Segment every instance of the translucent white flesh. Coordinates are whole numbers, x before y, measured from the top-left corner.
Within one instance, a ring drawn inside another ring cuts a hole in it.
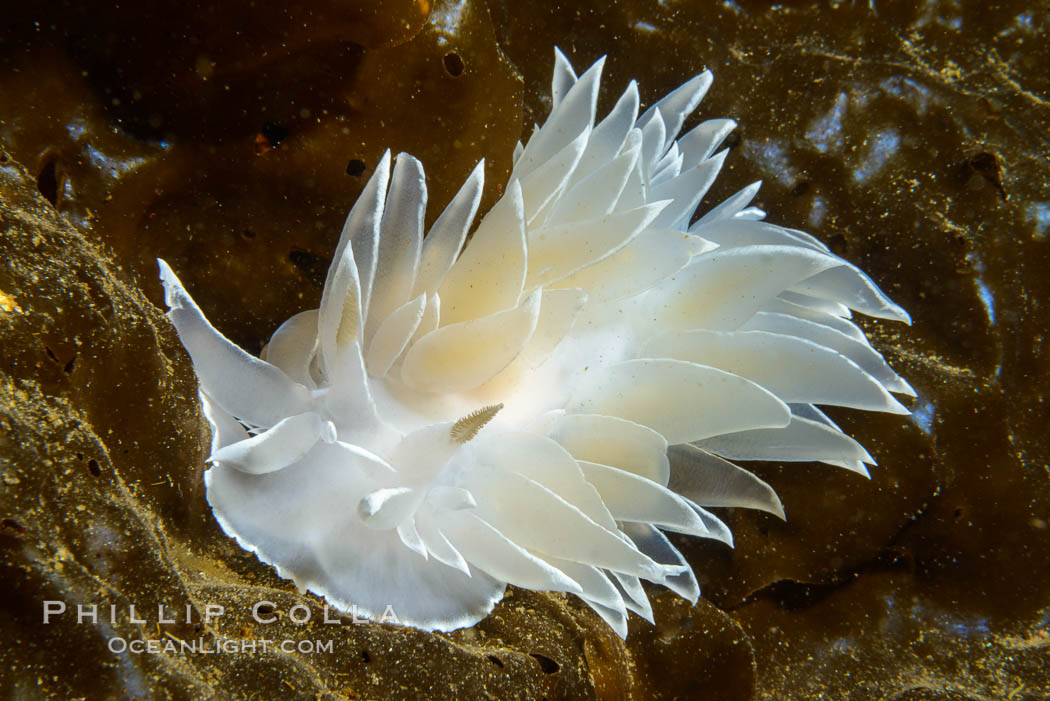
[[[427,193],[422,164],[408,154],[385,155],[345,222],[317,309],[296,314],[275,332],[262,360],[245,353],[209,324],[167,264],[160,262],[170,318],[193,361],[212,434],[211,466],[205,474],[208,500],[223,530],[283,575],[341,607],[378,618],[390,607],[401,622],[433,631],[472,625],[488,613],[509,585],[576,593],[620,635],[626,635],[628,610],[652,621],[642,578],[696,601],[698,580],[661,528],[732,543],[728,527],[703,507],[745,507],[785,515],[772,487],[729,460],[817,460],[865,474],[872,457],[814,405],[829,404],[897,414],[907,411],[890,393],[914,394],[849,319],[851,310],[907,322],[907,315],[863,273],[808,234],[765,223],[750,203],[759,187],[750,185],[690,223],[728,153],[717,149],[736,123],[709,119],[679,139],[678,132],[712,82],[710,72],[698,75],[639,115],[639,91],[633,81],[607,117],[595,119],[602,60],[578,77],[564,56],[556,52],[551,115],[515,152],[513,173],[504,193],[466,241],[482,195],[481,163],[424,236]]]

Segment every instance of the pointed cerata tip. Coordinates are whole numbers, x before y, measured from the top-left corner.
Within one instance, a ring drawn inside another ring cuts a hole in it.
[[[181,284],[171,267],[161,258],[156,259],[159,270],[159,277],[162,283],[164,294],[165,303],[170,309],[177,307],[177,291],[181,288]]]

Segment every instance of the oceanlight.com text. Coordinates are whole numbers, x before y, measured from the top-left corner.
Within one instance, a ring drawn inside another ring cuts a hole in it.
[[[333,652],[333,640],[304,639],[300,640],[286,639],[281,640],[259,639],[217,639],[207,640],[200,638],[193,640],[182,640],[169,635],[168,639],[128,639],[121,637],[110,638],[107,644],[109,651],[117,655],[129,652],[133,654],[252,654],[259,653],[264,654],[277,651],[288,653],[311,654]]]

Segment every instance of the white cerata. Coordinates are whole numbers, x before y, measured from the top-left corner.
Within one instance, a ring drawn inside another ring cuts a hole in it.
[[[915,396],[850,319],[852,310],[889,320],[910,321],[869,277],[807,233],[767,223],[752,202],[758,182],[701,213],[696,210],[728,155],[720,146],[736,123],[715,118],[677,136],[713,80],[709,71],[693,78],[640,114],[638,86],[632,81],[609,113],[596,123],[596,101],[604,58],[579,76],[556,50],[550,116],[516,152],[506,192],[482,219],[464,247],[482,196],[482,162],[425,234],[427,194],[423,166],[409,154],[384,155],[345,222],[317,308],[300,312],[280,325],[259,359],[234,345],[209,323],[166,263],[159,261],[170,317],[194,365],[213,439],[205,480],[208,501],[222,529],[281,575],[340,609],[378,618],[391,607],[399,622],[429,631],[475,625],[502,598],[507,585],[575,594],[624,637],[629,610],[652,622],[652,609],[640,580],[662,585],[694,603],[700,591],[693,570],[663,532],[668,531],[731,542],[731,532],[707,507],[745,507],[785,515],[772,488],[731,460],[818,461],[866,475],[872,457],[818,408],[823,404],[907,415],[892,393]]]

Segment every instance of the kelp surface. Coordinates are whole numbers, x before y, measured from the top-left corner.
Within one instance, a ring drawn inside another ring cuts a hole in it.
[[[562,2],[553,10],[526,3],[308,2],[286,12],[251,3],[149,3],[149,7],[67,6],[9,11],[0,40],[0,554],[0,688],[23,698],[652,698],[1040,699],[1049,695],[1050,595],[1050,459],[1046,332],[1050,324],[1050,217],[1048,16],[1024,3],[763,3]],[[257,351],[279,321],[318,303],[324,271],[346,212],[385,148],[413,153],[428,169],[431,202],[444,204],[481,156],[487,159],[488,207],[509,171],[512,146],[543,114],[555,44],[580,67],[607,53],[603,107],[634,77],[652,100],[707,66],[716,78],[699,114],[738,120],[728,165],[708,198],[715,203],[751,181],[764,179],[758,203],[783,224],[811,231],[874,277],[915,319],[912,328],[863,320],[866,332],[919,393],[911,417],[833,414],[879,460],[871,481],[821,465],[753,465],[781,494],[789,520],[743,511],[726,513],[737,549],[677,539],[701,579],[703,598],[696,607],[652,589],[657,626],[634,618],[626,644],[571,596],[515,590],[476,628],[436,635],[336,616],[340,625],[323,623],[323,600],[302,594],[221,533],[204,500],[201,476],[208,443],[190,364],[162,313],[154,258],[167,258],[214,322],[238,344]],[[113,653],[107,645],[117,637],[131,641],[332,641],[332,652]],[[41,623],[46,600],[66,601],[70,612]],[[252,619],[253,603],[273,602],[272,625]],[[75,605],[98,605],[97,622],[76,623]],[[288,613],[300,602],[312,612],[309,624],[295,624]],[[204,624],[207,606],[222,605],[226,614]],[[159,623],[159,603],[178,621]]]

